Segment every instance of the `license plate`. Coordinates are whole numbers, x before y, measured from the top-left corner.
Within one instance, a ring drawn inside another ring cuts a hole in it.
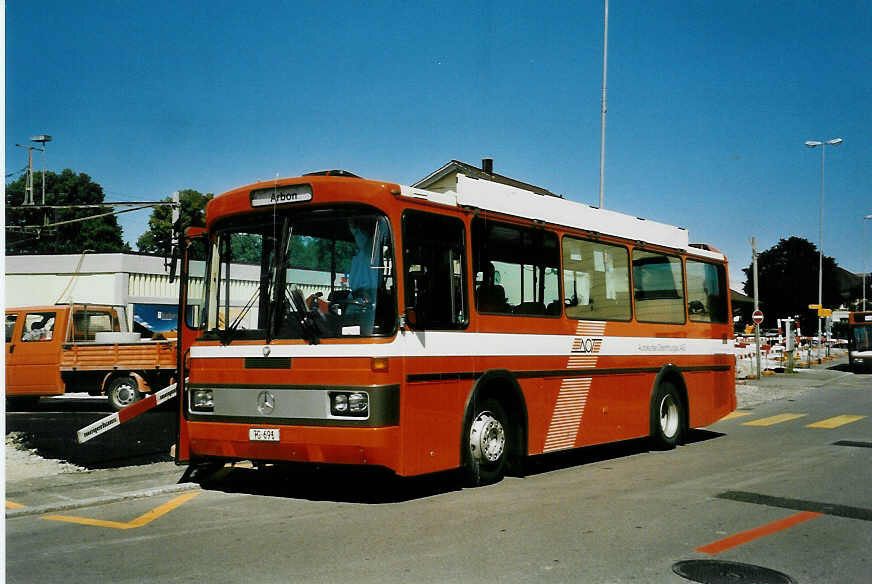
[[[274,442],[279,442],[279,429],[269,429],[249,428],[249,441]]]

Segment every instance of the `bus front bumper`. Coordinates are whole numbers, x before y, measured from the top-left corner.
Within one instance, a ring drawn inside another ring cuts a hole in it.
[[[398,426],[367,428],[271,425],[267,424],[244,424],[213,422],[187,422],[191,458],[215,458],[229,460],[249,460],[255,462],[299,462],[382,466],[399,473],[400,430]]]

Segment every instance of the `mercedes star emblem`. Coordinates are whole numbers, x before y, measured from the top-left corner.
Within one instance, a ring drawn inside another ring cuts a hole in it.
[[[272,413],[275,407],[275,397],[273,393],[269,391],[263,391],[258,394],[257,401],[257,408],[260,413],[266,415]]]

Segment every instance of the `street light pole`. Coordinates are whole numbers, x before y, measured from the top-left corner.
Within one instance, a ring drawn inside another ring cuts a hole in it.
[[[820,202],[819,225],[819,263],[818,302],[819,310],[823,307],[822,300],[822,271],[823,241],[822,237],[823,225],[824,203],[824,158],[825,146],[837,146],[844,140],[841,138],[835,138],[827,141],[806,141],[805,145],[810,148],[821,147],[821,191]],[[821,317],[819,313],[818,318],[818,350],[820,351],[822,344],[822,326]]]
[[[601,140],[600,163],[599,198],[599,209],[604,208],[604,191],[605,157],[606,121],[607,103],[606,99],[607,89],[607,56],[608,34],[608,0],[604,0],[604,25],[603,48],[602,83],[601,116]]]

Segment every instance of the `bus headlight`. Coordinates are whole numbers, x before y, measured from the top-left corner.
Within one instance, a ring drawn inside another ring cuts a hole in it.
[[[369,413],[368,394],[365,392],[330,392],[330,402],[331,414],[335,416],[352,417],[368,417]]]
[[[214,410],[213,391],[210,389],[194,389],[191,393],[191,410],[201,412],[211,412]]]

